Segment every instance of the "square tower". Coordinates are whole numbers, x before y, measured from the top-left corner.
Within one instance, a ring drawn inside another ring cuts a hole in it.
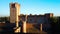
[[[18,22],[18,15],[20,15],[20,5],[17,3],[10,3],[10,23],[13,23]]]

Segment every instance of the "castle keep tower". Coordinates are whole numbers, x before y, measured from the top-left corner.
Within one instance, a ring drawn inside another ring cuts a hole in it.
[[[15,33],[20,32],[20,27],[18,25],[18,21],[19,23],[18,17],[20,14],[20,5],[17,3],[10,3],[10,23],[15,23],[16,25],[15,29],[14,27],[15,31],[13,32],[17,32]],[[17,27],[18,27],[18,28],[17,29]]]
[[[20,15],[20,5],[17,3],[10,3],[10,23],[13,23],[18,22],[18,15]]]

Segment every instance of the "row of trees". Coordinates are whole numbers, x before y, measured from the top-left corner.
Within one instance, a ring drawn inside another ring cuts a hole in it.
[[[0,22],[2,22],[9,21],[9,17],[0,17]]]

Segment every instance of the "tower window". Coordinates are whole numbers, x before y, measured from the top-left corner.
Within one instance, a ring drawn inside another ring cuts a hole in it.
[[[12,4],[12,8],[15,8],[15,4]]]

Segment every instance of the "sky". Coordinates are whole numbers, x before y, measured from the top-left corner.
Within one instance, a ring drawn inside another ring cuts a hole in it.
[[[19,5],[20,3],[20,14],[34,14],[32,15],[36,14],[39,15],[39,14],[52,13],[55,15],[53,16],[60,16],[60,0],[0,0],[0,16],[10,16],[10,10],[9,3],[14,2],[12,3],[17,2]]]

